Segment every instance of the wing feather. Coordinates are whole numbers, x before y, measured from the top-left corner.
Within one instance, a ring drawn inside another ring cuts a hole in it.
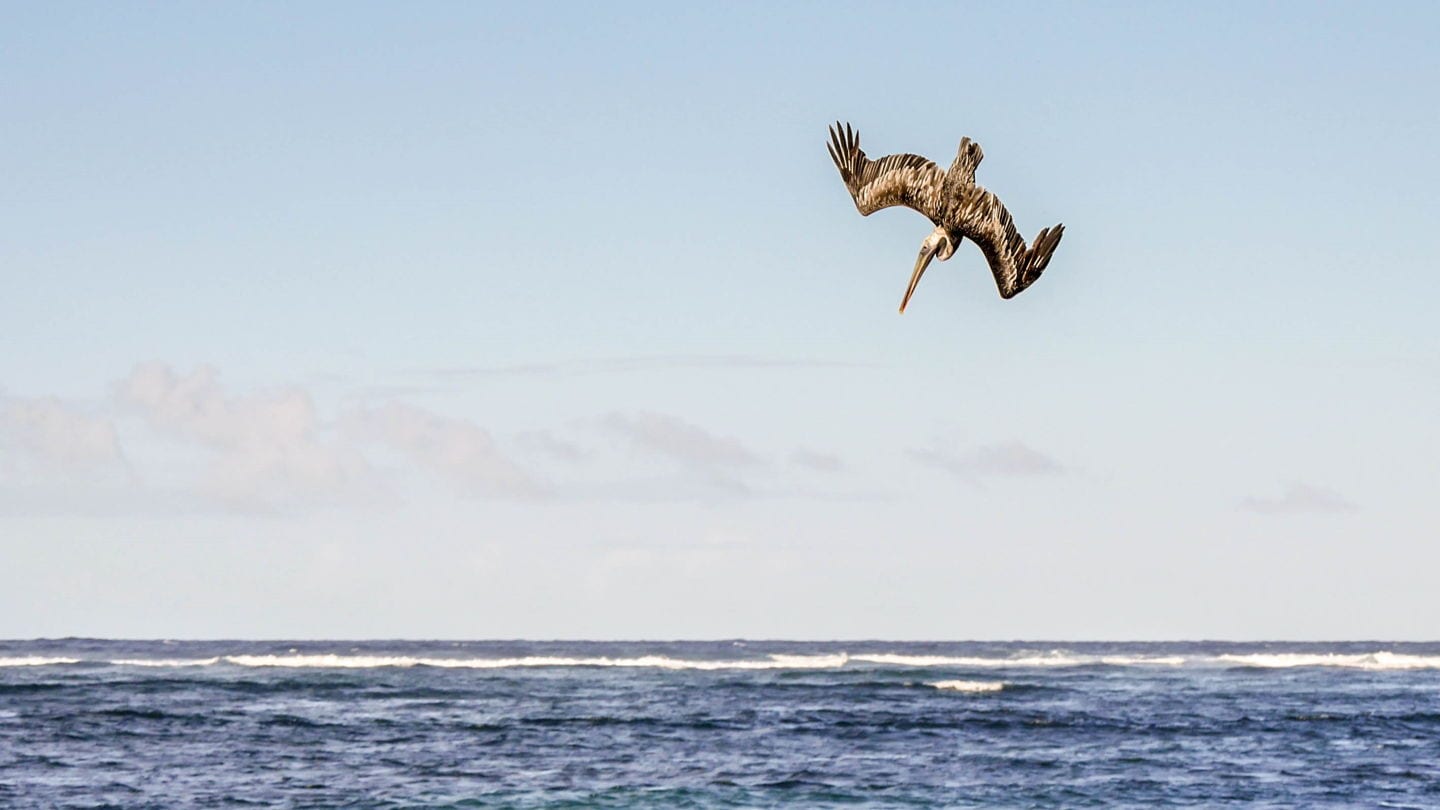
[[[886,156],[876,161],[869,160],[860,148],[858,133],[847,124],[843,126],[838,122],[829,129],[831,138],[827,148],[860,213],[867,216],[877,210],[898,205],[914,209],[938,224],[941,217],[942,189],[946,173],[930,160],[914,154],[898,154]]]
[[[1022,291],[1040,277],[1063,234],[1063,224],[1042,230],[1033,242],[1028,245],[1015,226],[1011,215],[996,195],[980,186],[972,186],[965,194],[958,209],[954,212],[960,234],[974,242],[984,255],[991,269],[1001,296],[1008,299]]]

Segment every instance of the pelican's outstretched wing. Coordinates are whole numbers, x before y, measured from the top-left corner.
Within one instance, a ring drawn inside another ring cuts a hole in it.
[[[877,161],[868,160],[859,145],[859,135],[847,124],[842,128],[838,121],[830,130],[831,139],[827,147],[860,213],[867,216],[877,210],[901,204],[918,211],[939,225],[945,172],[928,159],[914,154],[899,154],[886,156]]]
[[[978,186],[972,186],[963,196],[958,211],[953,212],[961,234],[975,242],[983,253],[991,269],[1001,296],[1007,299],[1016,295],[1038,279],[1048,263],[1064,232],[1063,224],[1042,230],[1029,246],[1017,230],[1007,209],[993,193]]]

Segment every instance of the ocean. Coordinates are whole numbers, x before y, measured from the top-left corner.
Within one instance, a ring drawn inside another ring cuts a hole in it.
[[[1440,643],[978,643],[723,641],[708,642],[120,641],[64,639],[0,642],[0,806],[116,808],[220,807],[811,808],[1172,806],[1440,807]]]

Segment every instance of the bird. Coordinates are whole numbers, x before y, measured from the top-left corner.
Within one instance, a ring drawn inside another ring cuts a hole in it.
[[[1002,299],[1011,299],[1034,283],[1045,270],[1064,232],[1063,223],[1044,229],[1027,245],[998,196],[975,183],[975,172],[984,155],[980,145],[968,137],[962,138],[955,158],[948,171],[942,171],[934,162],[915,154],[893,154],[871,161],[861,149],[858,131],[838,121],[829,128],[830,138],[827,148],[859,212],[865,217],[878,210],[899,205],[919,211],[936,226],[923,243],[899,310],[903,315],[921,277],[932,260],[948,261],[965,237],[976,243],[989,264]]]

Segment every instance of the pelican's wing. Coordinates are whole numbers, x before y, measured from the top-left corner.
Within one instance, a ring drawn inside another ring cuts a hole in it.
[[[961,234],[975,242],[984,255],[991,269],[1001,296],[1008,299],[1022,291],[1035,281],[1045,269],[1064,232],[1063,225],[1043,229],[1029,246],[1019,233],[1007,209],[993,193],[978,186],[972,186],[963,196],[958,211],[954,212]]]
[[[858,133],[847,124],[842,128],[838,121],[830,130],[831,139],[827,147],[860,213],[867,216],[877,210],[901,204],[920,212],[938,224],[941,210],[941,195],[945,174],[936,164],[925,158],[914,154],[899,154],[886,156],[877,161],[868,160],[860,148]]]

